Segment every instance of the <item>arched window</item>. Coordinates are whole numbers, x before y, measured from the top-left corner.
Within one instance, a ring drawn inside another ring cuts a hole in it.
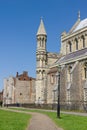
[[[44,37],[42,40],[42,47],[44,47]]]
[[[41,47],[41,38],[39,38],[39,46],[37,47]]]
[[[82,45],[84,49],[85,46],[85,40],[84,36],[80,37],[82,38]]]
[[[87,104],[86,101],[87,103],[87,88],[84,88],[84,104]]]
[[[86,80],[87,76],[87,63],[85,63],[84,70],[84,77]]]
[[[72,84],[72,66],[70,64],[67,69],[67,89],[66,94],[67,104],[70,104],[71,103],[70,99],[71,99],[70,89]]]
[[[54,82],[54,75],[50,75],[50,81],[52,85]]]
[[[79,40],[75,39],[76,46],[76,50],[78,50],[78,41]]]
[[[72,52],[72,44],[69,40],[69,52]]]
[[[87,106],[87,62],[85,62],[83,67],[84,69],[84,77],[85,81],[84,88],[84,106],[86,104]]]
[[[69,66],[67,71],[69,72],[67,72],[68,76],[67,74],[68,82],[72,82],[72,76],[71,69],[72,71],[72,66]]]

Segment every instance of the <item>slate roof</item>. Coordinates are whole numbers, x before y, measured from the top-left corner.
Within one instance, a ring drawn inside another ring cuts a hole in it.
[[[75,32],[85,27],[87,27],[87,18],[85,19],[80,21],[80,22],[77,27],[72,31]]]
[[[55,62],[55,66],[56,64],[60,64],[70,61],[75,60],[79,58],[83,58],[84,56],[87,57],[87,48],[81,50],[79,50],[75,52],[71,53],[68,54],[62,57],[58,60]]]

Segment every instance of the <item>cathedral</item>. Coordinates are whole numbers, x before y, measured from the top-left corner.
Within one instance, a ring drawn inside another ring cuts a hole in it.
[[[36,103],[45,104],[57,104],[58,94],[58,86],[59,82],[58,81],[58,76],[60,72],[60,102],[61,108],[68,109],[87,109],[87,18],[82,20],[80,18],[80,11],[78,14],[78,18],[74,25],[71,28],[68,33],[64,31],[61,35],[61,44],[60,53],[58,54],[48,52],[46,47],[47,35],[42,18],[36,35],[37,41],[36,60],[36,102],[35,100]],[[59,68],[60,65],[60,70]]]
[[[77,20],[71,29],[67,32],[64,31],[61,35],[61,45],[60,52],[58,53],[47,52],[47,35],[43,20],[41,19],[39,27],[36,34],[37,45],[36,50],[36,79],[29,77],[27,72],[25,70],[21,76],[17,73],[16,77],[8,77],[10,78],[4,80],[4,85],[3,100],[4,104],[10,103],[8,104],[21,103],[27,103],[27,104],[31,103],[36,104],[49,105],[53,106],[53,104],[56,106],[58,102],[58,94],[60,94],[60,104],[61,108],[66,109],[76,109],[87,110],[87,18],[86,18],[82,20],[80,18],[80,13],[79,11]],[[60,89],[57,87],[60,86]]]

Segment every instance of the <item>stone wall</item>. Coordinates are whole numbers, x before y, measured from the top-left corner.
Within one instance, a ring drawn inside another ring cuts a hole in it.
[[[36,82],[35,78],[29,77],[27,72],[24,71],[23,74],[19,75],[17,71],[16,77],[9,77],[8,79],[4,79],[4,87],[3,100],[4,104],[8,104],[21,103],[19,104],[26,103],[34,103],[35,101],[36,92],[35,85],[35,80]]]
[[[83,81],[82,73],[82,69],[84,61],[83,59],[83,61],[79,61],[77,65],[75,67],[72,72],[72,79],[70,88],[68,88],[67,74],[67,70],[69,65],[72,66],[76,63],[72,63],[71,65],[71,63],[66,65],[65,66],[62,70],[61,72],[60,83],[60,101],[62,108],[67,109],[82,109],[80,110],[84,109],[84,86],[86,81],[84,79]],[[70,96],[68,100],[67,99],[67,93],[69,92],[71,93],[69,93],[70,95]]]
[[[65,104],[66,100],[66,84],[67,80],[66,71],[66,66],[63,68],[62,69],[60,75],[60,100],[61,104]]]
[[[16,78],[16,82],[15,86],[16,90],[15,93],[15,102],[18,103],[32,103],[30,102],[34,103],[35,101],[35,81],[33,80],[27,81],[23,80],[25,81],[21,80],[20,80]]]

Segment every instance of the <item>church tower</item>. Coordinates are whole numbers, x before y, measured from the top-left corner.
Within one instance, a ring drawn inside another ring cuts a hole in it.
[[[37,44],[36,57],[36,104],[40,104],[45,103],[45,85],[44,81],[45,81],[47,66],[46,68],[47,64],[47,55],[46,46],[47,36],[43,21],[41,18],[40,24],[36,35],[37,40]]]

